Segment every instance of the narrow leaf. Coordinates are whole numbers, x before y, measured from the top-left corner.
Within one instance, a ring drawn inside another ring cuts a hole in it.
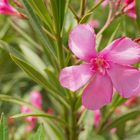
[[[136,4],[135,3],[136,7],[136,12],[137,16],[136,20],[138,25],[139,31],[140,29],[140,0],[135,0]]]
[[[46,140],[45,131],[44,126],[42,125],[40,125],[38,129],[37,130],[37,131],[33,137],[33,139],[31,140]]]
[[[1,117],[0,128],[0,140],[9,140],[8,131],[8,127],[7,120],[3,113],[2,113]]]

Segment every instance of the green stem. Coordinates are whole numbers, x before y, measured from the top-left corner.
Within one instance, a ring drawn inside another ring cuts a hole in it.
[[[100,124],[99,129],[98,127],[97,132],[98,134],[102,133],[102,131],[108,120],[116,108],[111,108],[113,109],[110,109],[105,117],[103,118],[101,123]]]
[[[80,22],[78,23],[83,23],[87,17],[89,17],[98,6],[100,6],[100,4],[105,0],[101,0],[94,6],[92,7],[94,8],[92,8],[84,15],[80,18]]]
[[[116,108],[124,102],[125,100],[118,95],[117,97],[116,95],[116,97],[112,103],[111,107],[110,108],[107,112],[107,113],[103,119],[102,120],[98,129],[97,128],[97,133],[99,133],[99,134],[103,132],[105,129],[105,127],[109,119],[112,115]]]
[[[70,135],[69,136],[69,140],[78,140],[78,132],[77,117],[77,113],[75,109],[75,104],[76,102],[75,97],[75,93],[70,92],[71,100],[71,108],[69,112],[70,121],[69,122],[69,129]]]
[[[63,48],[62,39],[59,33],[57,35],[57,53],[59,61],[60,67],[61,68],[65,67],[64,66],[64,55]]]
[[[74,10],[70,4],[69,7],[69,8],[77,21],[78,23],[80,19],[77,14]]]
[[[115,17],[113,16],[112,18],[113,11],[113,7],[111,1],[110,4],[110,8],[107,20],[105,24],[102,29],[98,32],[97,37],[97,38],[105,31],[107,27],[111,24]]]
[[[81,17],[85,14],[86,6],[86,0],[81,0],[81,11],[80,9],[81,13],[80,17]]]

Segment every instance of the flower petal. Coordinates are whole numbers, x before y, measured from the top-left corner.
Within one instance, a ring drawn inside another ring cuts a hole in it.
[[[114,86],[119,93],[120,91],[120,95],[126,98],[128,98],[132,96],[134,96],[139,93],[140,93],[140,72],[139,70],[129,66],[127,66],[111,63],[110,65],[110,69],[107,70],[107,71],[110,76]]]
[[[97,74],[95,77],[86,88],[84,91],[83,95],[82,96],[82,102],[85,107],[92,110],[100,109],[100,108],[109,103],[110,103],[111,99],[112,99],[113,87],[111,80],[108,76],[109,75],[105,75]]]
[[[95,41],[95,34],[92,28],[89,24],[81,24],[74,28],[70,34],[69,41],[69,46],[73,53],[79,58],[88,62],[90,61],[90,59],[96,56],[96,52],[95,47],[96,46]]]
[[[140,61],[140,46],[129,38],[125,37],[118,39],[113,42],[101,52],[102,55],[106,55],[104,56],[109,60],[119,64],[126,64],[128,65],[136,63],[139,59]]]
[[[78,90],[80,88],[87,83],[90,78],[94,75],[90,70],[90,65],[88,64],[83,64],[76,66],[72,66],[64,68],[61,72],[60,75],[59,80],[62,86],[71,90],[74,91]]]
[[[6,3],[4,4],[9,4],[9,0],[1,0],[1,2]]]

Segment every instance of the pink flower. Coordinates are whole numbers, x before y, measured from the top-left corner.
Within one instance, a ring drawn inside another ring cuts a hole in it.
[[[31,131],[35,126],[37,122],[37,118],[35,117],[30,116],[25,118],[26,122],[28,122],[27,131]],[[22,106],[21,108],[21,112],[24,113],[31,113],[32,111],[32,110],[25,106]]]
[[[32,93],[31,91],[30,98],[31,104],[37,108],[40,109],[42,108],[42,98],[41,93],[37,91],[33,91]],[[25,120],[30,124],[27,126],[27,130],[30,131],[34,128],[37,122],[37,118],[35,117],[29,116],[31,117],[26,117]],[[22,106],[21,108],[21,112],[24,113],[31,113],[32,111],[32,110],[25,106]]]
[[[121,0],[117,0],[116,3],[120,3],[121,5],[125,5],[125,7],[123,11],[129,16],[135,19],[136,17],[135,3],[135,0],[122,0],[122,3],[118,2]],[[106,0],[100,5],[104,8],[109,2],[109,0]],[[96,0],[97,2],[100,0]]]
[[[107,47],[100,52],[96,52],[96,36],[91,26],[87,24],[81,24],[74,28],[70,34],[69,39],[69,46],[71,50],[77,57],[86,62],[80,65],[67,67],[61,71],[59,79],[62,86],[71,90],[75,91],[87,84],[87,85],[83,92],[82,97],[82,103],[86,108],[94,110],[98,109],[107,104],[111,102],[113,91],[113,85],[123,98],[128,98],[134,96],[140,92],[140,71],[137,69],[132,67],[131,65],[139,61],[140,57],[140,46],[129,38],[125,37],[120,38],[114,41]]]
[[[9,0],[0,0],[0,14],[4,14],[9,15],[17,16],[21,17],[22,15],[13,7],[9,4]]]
[[[101,119],[101,115],[100,110],[95,110],[94,113],[94,126],[97,127],[98,127],[99,124]]]
[[[124,8],[124,12],[126,12],[128,16],[129,16],[135,19],[136,17],[135,3],[135,0],[124,0],[124,2],[126,5],[125,10]]]
[[[91,20],[89,23],[91,27],[92,25],[92,29],[93,28],[96,29],[94,28],[99,28],[99,24],[100,25],[98,20],[94,19],[95,20]]]
[[[39,109],[43,108],[42,107],[42,98],[41,93],[37,91],[32,91],[34,92],[31,92],[30,96],[30,100],[33,106],[34,106]]]

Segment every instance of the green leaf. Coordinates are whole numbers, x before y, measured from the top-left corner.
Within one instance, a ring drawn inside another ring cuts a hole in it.
[[[12,46],[5,42],[1,40],[0,41],[0,48],[1,48],[10,54],[11,54],[21,59],[25,59],[24,58],[21,53],[14,48]]]
[[[56,29],[57,33],[61,31],[63,24],[65,13],[66,0],[52,0],[50,1],[51,3],[53,13],[54,21],[54,22]]]
[[[59,90],[62,92],[60,94],[64,96],[66,96],[67,93],[66,92],[64,88],[61,87],[63,86],[61,86],[59,81],[57,80],[59,79],[57,74],[52,71],[48,66],[45,70],[45,72],[48,73],[46,74],[50,76],[48,77],[50,82],[51,83]]]
[[[114,39],[119,30],[121,24],[119,22],[117,26],[118,27],[116,27],[111,36],[108,42],[109,45]]]
[[[121,126],[117,127],[117,132],[116,133],[119,139],[120,140],[124,140],[125,136],[125,124],[122,124],[124,125],[119,125]]]
[[[42,125],[40,125],[38,129],[37,130],[37,131],[33,137],[32,140],[46,140],[46,136],[44,126]]]
[[[34,68],[30,65],[24,61],[12,55],[11,56],[11,57],[16,64],[24,71],[31,77],[29,78],[31,78],[36,82],[41,85],[49,91],[53,97],[60,101],[62,104],[69,108],[69,104],[66,102],[65,98],[61,97],[58,93],[62,91],[58,91],[54,86],[49,83],[45,77]]]
[[[34,12],[34,11],[30,4],[28,0],[21,0],[24,5],[26,9],[27,15],[28,13],[29,18],[34,30],[36,31],[36,33],[38,36],[44,47],[44,50],[49,61],[53,63],[51,58],[52,56],[54,60],[53,61],[57,60],[53,47],[52,48],[50,42],[48,38],[43,31],[41,25],[42,25],[40,21]]]
[[[62,120],[54,116],[47,113],[42,113],[44,112],[40,113],[35,113],[31,112],[33,113],[23,113],[17,114],[11,117],[15,119],[18,118],[22,118],[30,116],[41,117],[47,118],[53,120],[57,121],[63,125],[64,126],[68,125]],[[40,112],[41,112],[41,111],[40,110]]]
[[[44,63],[40,58],[28,45],[29,44],[25,44],[24,41],[20,46],[21,49],[24,55],[25,59],[29,62],[40,72],[44,75],[45,75],[44,68],[45,70],[45,66],[46,67]]]
[[[31,3],[34,10],[43,22],[48,26],[51,31],[52,29],[52,21],[46,6],[45,7],[45,3],[44,0],[30,0],[29,3],[30,1],[30,5]]]
[[[0,140],[9,140],[8,129],[7,119],[5,117],[3,113],[2,113],[1,117],[0,128]]]
[[[135,109],[124,114],[114,120],[108,125],[104,128],[104,130],[108,130],[109,129],[118,127],[125,123],[129,120],[130,120],[134,119],[140,115],[140,108],[136,108],[138,109]]]
[[[10,26],[9,22],[6,21],[4,26],[3,27],[0,31],[0,39],[2,39],[5,35],[6,37],[6,34],[8,30],[10,27]]]
[[[30,43],[32,43],[30,44],[38,48],[39,49],[41,49],[39,45],[39,44],[36,43],[25,31],[22,31],[24,30],[20,28],[16,23],[11,20],[9,21],[12,27],[24,38]]]
[[[38,111],[38,109],[37,109],[33,106],[27,102],[19,98],[18,98],[11,96],[0,94],[0,100],[3,101],[14,103],[20,105],[22,105],[26,106],[32,110]]]
[[[93,131],[93,111],[85,110],[82,114],[80,118],[78,123],[79,125],[83,123],[84,125],[84,130],[86,131],[81,132],[79,138],[81,140],[90,140],[90,136],[92,135]]]
[[[91,9],[81,18],[80,23],[84,23],[87,22],[87,21],[89,18],[93,13],[95,9],[99,6],[100,6],[100,4],[105,0],[100,0],[95,6],[94,5],[92,9]]]
[[[139,31],[140,29],[140,0],[135,0],[136,4],[135,3],[136,7],[136,12],[137,16],[136,20],[138,25]]]

